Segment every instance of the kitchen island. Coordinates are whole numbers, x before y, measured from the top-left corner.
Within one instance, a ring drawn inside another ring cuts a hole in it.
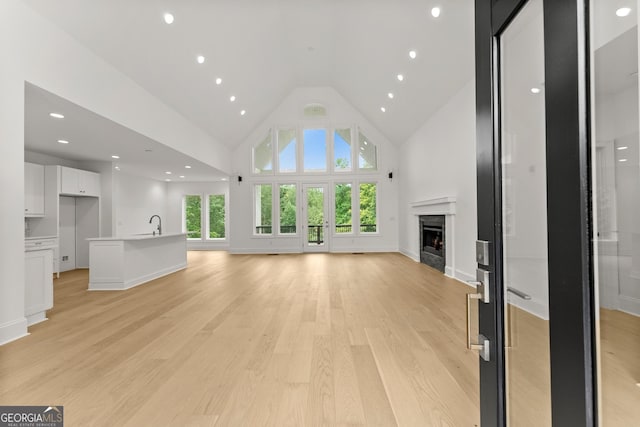
[[[121,237],[88,238],[89,244],[89,290],[125,290],[180,270],[185,269],[187,265],[186,252],[186,233],[180,233],[156,235],[146,234]]]

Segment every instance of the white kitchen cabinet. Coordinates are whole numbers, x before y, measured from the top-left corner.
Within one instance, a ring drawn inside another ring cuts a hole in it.
[[[24,181],[25,195],[24,199],[25,205],[25,217],[42,217],[45,213],[45,197],[44,193],[45,183],[44,176],[45,170],[43,165],[28,163],[24,163]]]
[[[45,249],[43,250],[34,250],[25,252],[25,315],[27,319],[27,324],[30,325],[46,320],[46,310],[53,308],[53,271],[52,267],[53,249]]]
[[[33,251],[45,249],[51,249],[53,252],[52,271],[59,279],[60,272],[59,245],[57,236],[46,236],[44,237],[29,237],[25,238],[25,251]]]
[[[60,194],[79,196],[85,196],[100,197],[100,175],[96,173],[67,167],[61,167],[61,189]]]

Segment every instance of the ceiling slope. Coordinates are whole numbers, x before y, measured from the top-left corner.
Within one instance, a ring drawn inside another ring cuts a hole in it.
[[[469,0],[450,0],[443,3],[413,0],[394,2],[383,0],[327,0],[320,2],[309,0],[160,0],[156,1],[140,0],[24,0],[33,8],[216,139],[234,148],[296,87],[332,86],[339,92],[394,143],[401,144],[473,76],[473,2]],[[163,14],[168,11],[176,17],[172,25],[164,24]],[[443,7],[441,17],[433,18],[429,11],[436,5]],[[417,50],[417,59],[409,60],[408,51]],[[198,54],[207,58],[202,65],[195,60]],[[400,72],[406,77],[402,83],[396,79]],[[218,77],[222,78],[222,85],[215,84]]]

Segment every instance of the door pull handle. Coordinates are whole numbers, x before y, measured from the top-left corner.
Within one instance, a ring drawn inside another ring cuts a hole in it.
[[[480,293],[468,293],[466,296],[466,310],[467,324],[466,328],[467,342],[467,347],[469,350],[478,351],[481,358],[486,361],[490,361],[490,341],[483,335],[479,333],[477,342],[472,342],[471,335],[471,322],[470,303],[472,299],[476,299],[481,300],[483,295]]]

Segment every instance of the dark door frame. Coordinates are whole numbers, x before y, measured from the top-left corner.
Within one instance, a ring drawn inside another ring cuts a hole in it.
[[[544,0],[547,193],[549,297],[552,423],[558,426],[597,426],[596,353],[591,201],[589,67],[588,0]],[[492,362],[480,362],[480,389],[481,421],[483,426],[504,426],[506,422],[503,304],[502,256],[501,175],[499,80],[499,35],[526,2],[526,0],[475,0],[477,156],[478,239],[491,242],[491,264],[486,268],[490,270],[492,304],[481,304],[479,310],[479,332],[491,340]]]

